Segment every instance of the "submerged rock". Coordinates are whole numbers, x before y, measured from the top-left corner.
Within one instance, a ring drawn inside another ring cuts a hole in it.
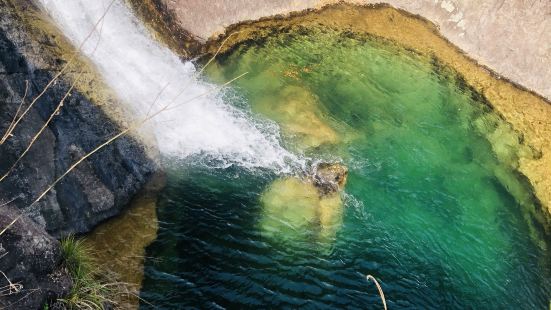
[[[320,163],[314,167],[312,173],[301,178],[291,177],[275,180],[262,195],[261,202],[263,209],[263,217],[260,222],[262,233],[266,236],[283,240],[304,240],[324,242],[331,242],[335,236],[342,223],[343,205],[340,192],[345,187],[348,170],[344,165],[337,163]]]
[[[156,208],[157,196],[159,192],[165,185],[165,174],[158,174],[146,186],[144,190],[135,197],[128,209],[118,216],[100,225],[84,238],[85,244],[90,247],[94,261],[115,275],[118,281],[124,283],[130,294],[121,294],[113,297],[119,309],[139,309],[139,295],[144,275],[144,265],[147,246],[157,238],[158,222]]]
[[[315,168],[312,176],[314,185],[316,186],[322,197],[333,194],[344,188],[347,180],[348,172],[348,168],[342,164],[338,163],[318,163]]]
[[[257,107],[261,113],[278,122],[282,129],[284,136],[291,141],[298,148],[302,150],[317,148],[323,145],[330,145],[335,144],[339,141],[339,137],[337,133],[329,124],[323,114],[319,101],[313,93],[303,87],[295,86],[290,86],[278,90],[278,97],[267,96]]]

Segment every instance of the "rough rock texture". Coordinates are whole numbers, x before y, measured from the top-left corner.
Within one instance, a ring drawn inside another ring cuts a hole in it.
[[[16,209],[4,205],[0,210],[0,231],[7,227],[15,219],[19,219],[0,236],[0,285],[1,289],[0,296],[0,309],[41,309],[45,303],[68,294],[72,284],[66,269],[61,266],[61,256],[58,242],[25,216],[20,217],[21,213]],[[12,286],[11,292],[9,290],[10,282]]]
[[[371,0],[347,0],[346,2],[362,4],[386,3],[424,17],[438,25],[442,34],[448,39],[478,61],[502,75],[551,99],[551,44],[551,0],[488,0],[484,1],[470,0],[387,0],[383,1]],[[317,8],[325,4],[340,2],[336,0],[221,0],[215,1],[193,0],[146,0],[164,4],[169,11],[173,12],[180,26],[199,38],[205,39],[222,32],[226,26],[243,21],[312,8]]]
[[[14,218],[18,220],[0,235],[0,283],[0,309],[41,309],[45,303],[68,294],[72,282],[62,266],[59,244],[51,235],[58,236],[89,231],[102,221],[119,213],[158,169],[156,162],[151,159],[152,151],[131,137],[123,137],[90,157],[58,183],[42,200],[33,205],[34,200],[77,160],[120,131],[120,120],[128,114],[116,107],[116,102],[95,75],[94,70],[77,56],[58,81],[35,103],[5,142],[0,144],[0,203],[0,231],[9,226]],[[26,109],[53,77],[65,66],[74,51],[44,18],[30,0],[0,0],[0,138],[4,135],[16,115],[19,105],[23,101],[22,112]],[[60,111],[12,171],[12,166],[24,152],[64,96],[70,92]]]
[[[346,184],[348,173],[348,168],[342,164],[338,163],[320,163],[315,166],[312,178],[314,184],[318,190],[321,196],[325,196],[333,194],[343,189]]]
[[[72,233],[83,233],[91,230],[96,224],[118,213],[142,187],[157,168],[153,161],[149,159],[144,148],[132,138],[124,137],[95,154],[72,172],[38,203],[30,205],[53,181],[64,173],[76,160],[120,131],[119,127],[111,120],[97,104],[92,102],[75,88],[70,94],[60,112],[36,141],[30,150],[9,176],[0,183],[0,204],[14,199],[13,204],[53,235],[60,236]],[[66,60],[54,57],[44,51],[44,47],[56,45],[56,36],[46,32],[30,35],[21,14],[27,14],[34,9],[31,2],[19,0],[0,0],[0,136],[7,130],[25,93],[25,81],[29,81],[28,93],[24,108],[29,104],[60,69]],[[69,88],[71,79],[60,79],[36,103],[15,130],[13,136],[0,146],[0,174],[4,175],[29,144],[33,136],[38,132]]]

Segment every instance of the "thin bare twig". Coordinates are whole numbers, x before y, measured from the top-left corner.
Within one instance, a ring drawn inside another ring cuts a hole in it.
[[[9,307],[12,307],[17,304],[21,302],[27,298],[27,297],[36,292],[40,291],[41,290],[37,288],[35,289],[27,289],[26,292],[29,292],[21,297],[21,298],[10,304],[9,303]]]
[[[222,42],[220,46],[215,53],[199,71],[195,72],[192,76],[190,80],[195,78],[204,72],[204,71],[212,62],[217,56],[229,38],[236,34],[241,33],[239,32],[236,32],[232,33]],[[189,79],[188,82],[184,88],[171,100],[170,104],[174,103],[189,87],[190,86]]]
[[[14,117],[5,133],[1,139],[0,140],[0,145],[2,145],[12,134],[13,130],[15,127],[15,122],[24,103],[27,95],[28,94],[29,82],[28,80],[25,80],[25,90],[24,95],[18,108],[15,113]]]
[[[70,94],[80,80],[83,74],[83,71],[80,71],[76,78],[74,80],[70,87],[65,93],[63,97],[58,104],[56,108],[50,115],[47,121],[43,125],[40,129],[31,140],[29,144],[22,154],[18,158],[7,171],[0,179],[0,183],[11,173],[28,152],[36,141],[41,135],[51,122],[55,116],[59,113],[64,104],[66,99],[70,96]],[[99,37],[94,48],[91,53],[91,55],[95,53],[100,43],[104,24],[102,21],[99,32]]]
[[[20,215],[17,217],[11,222],[1,231],[0,232],[0,236],[19,220],[22,216],[23,215]]]
[[[22,290],[23,286],[19,283],[15,283],[15,284],[11,282],[4,272],[0,271],[0,272],[4,277],[8,283],[8,284],[9,285],[0,287],[0,296],[7,296],[19,293]]]
[[[184,104],[189,103],[189,102],[204,96],[212,92],[210,91],[208,92],[206,92],[195,97],[190,100],[179,104],[175,106],[171,106],[171,104],[169,104],[163,109],[157,113],[155,114],[159,114],[159,112],[163,112],[169,110],[174,109]],[[238,79],[249,73],[247,72],[246,72],[242,74],[215,88],[215,90],[218,90],[228,85]]]
[[[155,117],[161,113],[174,108],[178,106],[170,107],[170,103],[158,111],[132,126],[131,126],[120,132],[85,155],[78,160],[66,171],[59,177],[43,192],[39,196],[30,206],[33,205],[39,201],[54,187],[67,175],[85,160],[91,156],[95,153],[127,133],[140,127],[148,121]],[[196,96],[178,105],[179,106],[190,102],[207,95],[212,92],[228,85],[239,78],[243,76],[248,73],[244,73],[240,75],[212,90],[206,92]],[[161,96],[157,96],[156,99],[157,99]]]
[[[4,203],[0,204],[0,207],[3,207],[11,203],[19,198],[20,197],[16,197]]]
[[[56,74],[49,82],[44,88],[38,96],[33,99],[29,105],[25,110],[17,119],[13,124],[11,132],[12,132],[21,121],[24,117],[34,105],[46,92],[52,85],[54,85],[57,80],[67,69],[74,61],[81,51],[84,45],[89,39],[92,35],[100,23],[103,21],[109,10],[116,0],[112,0],[102,15],[94,25],[92,29],[84,39],[68,61],[61,70],[61,71]],[[7,139],[10,137],[8,136],[5,138]]]
[[[157,102],[161,95],[166,89],[169,85],[171,83],[167,83],[161,90],[157,95],[155,99],[150,106],[148,111],[145,117],[147,118],[150,114],[153,108],[155,103]]]
[[[204,71],[209,65],[217,56],[225,45],[229,38],[241,32],[239,31],[235,32],[234,32],[227,36],[220,45],[216,52],[215,53],[207,62],[201,69],[198,74],[199,75],[203,73]]]
[[[27,147],[24,151],[0,179],[0,183],[11,173],[28,152],[36,141],[47,127],[63,106],[66,99],[67,99],[74,87],[76,82],[81,78],[82,72],[80,72],[78,77],[73,84],[65,94],[63,98],[60,101],[56,108],[51,114],[47,121],[43,125],[40,129],[31,140],[31,141]]]
[[[385,297],[382,289],[380,285],[376,279],[371,275],[367,275],[366,277],[368,281],[371,280],[374,282],[378,290],[380,296],[382,300],[384,308],[384,310],[387,310],[387,306]]]

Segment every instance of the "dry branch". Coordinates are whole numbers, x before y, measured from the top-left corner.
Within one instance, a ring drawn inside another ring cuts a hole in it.
[[[234,35],[240,33],[238,32],[232,32],[228,37],[224,39],[220,46],[213,56],[209,59],[205,65],[190,78],[190,80],[192,80],[196,78],[204,72],[204,71],[211,63],[217,56],[223,47],[226,43],[228,39]],[[175,102],[189,87],[190,86],[189,81],[186,86],[173,98],[169,104],[171,104]]]
[[[51,86],[54,85],[57,80],[67,69],[76,59],[81,52],[84,45],[89,39],[96,30],[99,24],[103,21],[109,10],[116,0],[112,0],[102,15],[97,21],[94,25],[92,29],[84,39],[68,61],[63,67],[48,83],[39,94],[39,95],[34,98],[29,105],[25,110],[17,119],[13,124],[11,128],[10,132],[12,132],[38,100],[42,97]],[[1,139],[3,144],[11,135],[7,135]]]
[[[6,280],[8,283],[8,285],[0,287],[0,297],[7,296],[19,293],[23,288],[23,286],[19,283],[12,283],[9,279],[4,272],[0,271],[0,272]]]
[[[10,123],[9,127],[7,128],[6,132],[0,140],[0,145],[2,145],[12,134],[13,130],[15,127],[15,123],[21,109],[24,104],[28,91],[29,85],[29,81],[25,79],[25,91],[20,104],[15,114],[13,119]]]
[[[382,289],[380,285],[376,279],[372,276],[371,275],[367,275],[366,277],[368,281],[371,280],[374,282],[378,290],[380,296],[382,300],[384,308],[384,310],[387,310],[387,306],[385,297]]]
[[[58,113],[63,106],[66,100],[76,85],[80,80],[83,74],[83,71],[80,71],[68,90],[65,93],[63,97],[58,104],[56,108],[50,115],[47,121],[43,125],[40,129],[31,140],[29,144],[22,154],[18,158],[0,179],[0,183],[13,171],[18,164],[28,152],[36,141]],[[99,37],[94,48],[91,53],[91,55],[95,53],[99,45],[101,40],[101,36],[103,29],[103,23],[101,18],[98,22],[102,21],[99,33]],[[7,138],[11,132],[16,127],[14,122],[12,127],[10,124],[10,129],[6,136]],[[28,85],[28,80],[27,82],[27,87],[25,93],[25,97],[26,97]],[[97,28],[97,23],[92,31],[92,32]],[[103,17],[107,13],[105,10]],[[19,111],[16,113],[16,116]],[[24,98],[22,102],[23,104]]]
[[[13,170],[28,152],[36,141],[47,127],[63,106],[65,101],[69,96],[74,87],[76,82],[81,78],[82,72],[80,72],[77,78],[73,84],[65,94],[63,98],[60,101],[56,108],[51,114],[47,121],[43,125],[40,129],[31,140],[29,144],[22,154],[18,158],[7,171],[0,179],[1,183]]]
[[[22,215],[20,215],[10,222],[1,232],[0,230],[0,236],[12,226],[20,219]]]

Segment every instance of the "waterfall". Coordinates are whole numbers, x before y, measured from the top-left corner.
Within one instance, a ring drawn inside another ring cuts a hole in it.
[[[82,48],[82,53],[87,56],[96,67],[107,83],[124,103],[130,106],[136,114],[142,117],[158,110],[172,102],[174,109],[161,113],[151,120],[153,130],[162,155],[171,158],[184,158],[199,156],[203,162],[218,166],[239,165],[246,168],[269,168],[278,171],[289,171],[291,166],[301,161],[280,145],[279,129],[273,123],[255,120],[248,112],[242,111],[224,101],[217,85],[206,82],[197,77],[195,65],[188,61],[184,62],[171,51],[154,40],[143,25],[121,0],[116,0],[110,8],[111,0],[38,0],[67,38],[77,47],[93,32]],[[106,12],[105,16],[94,30],[94,26]],[[157,96],[156,105],[151,106]]]

